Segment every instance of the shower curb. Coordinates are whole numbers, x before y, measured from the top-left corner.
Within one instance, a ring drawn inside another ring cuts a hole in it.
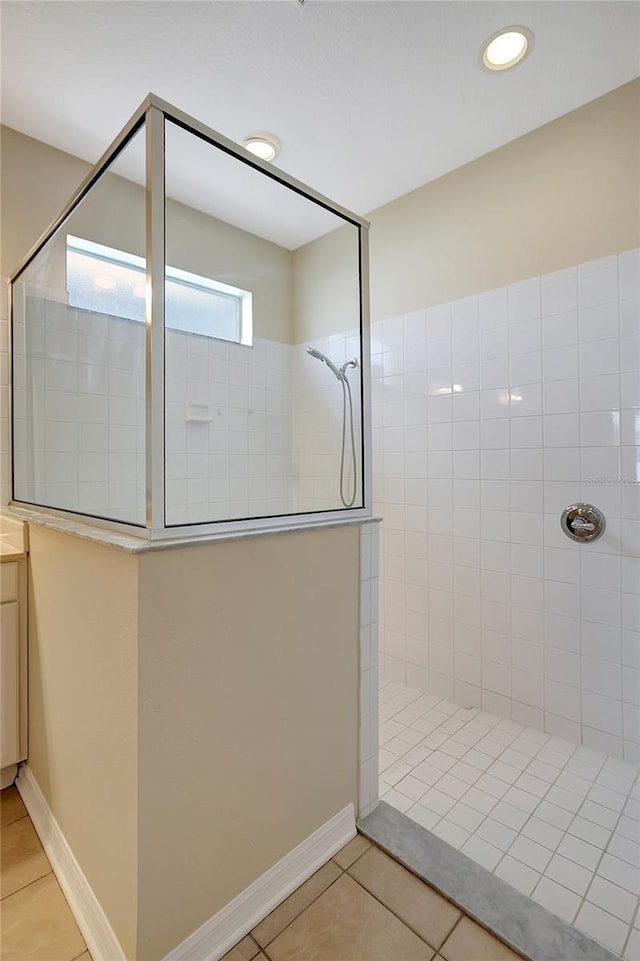
[[[396,860],[433,887],[497,937],[529,961],[619,961],[619,957],[574,927],[568,924],[385,802],[381,801],[375,811],[356,823],[358,831],[374,842]]]

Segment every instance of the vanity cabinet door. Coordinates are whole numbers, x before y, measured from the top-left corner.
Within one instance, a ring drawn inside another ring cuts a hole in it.
[[[20,754],[19,735],[19,644],[18,621],[18,602],[14,601],[0,604],[0,768],[17,763]]]

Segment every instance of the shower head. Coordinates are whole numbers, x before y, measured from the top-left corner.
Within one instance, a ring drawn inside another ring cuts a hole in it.
[[[307,347],[306,352],[311,356],[325,363],[332,371],[338,380],[342,379],[344,375],[328,357],[314,347]]]
[[[342,410],[342,444],[340,464],[340,483],[339,487],[340,497],[343,505],[348,508],[354,504],[357,490],[356,472],[357,466],[356,462],[355,441],[353,419],[353,403],[351,387],[346,376],[346,369],[359,367],[358,359],[354,357],[342,364],[339,368],[324,354],[315,347],[307,346],[305,351],[311,356],[327,365],[332,371],[341,384],[343,405]],[[350,486],[346,481],[347,463],[346,444],[347,440],[347,406],[349,410],[350,438],[352,471]]]
[[[306,348],[306,352],[310,355],[319,360],[324,361],[326,357],[320,351],[313,347],[310,346]]]

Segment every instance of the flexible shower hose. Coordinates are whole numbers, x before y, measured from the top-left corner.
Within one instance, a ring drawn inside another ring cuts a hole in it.
[[[350,385],[346,377],[346,373],[342,370],[340,379],[342,384],[343,396],[343,410],[342,441],[340,475],[340,496],[344,507],[351,507],[355,501],[356,493],[356,460],[353,415],[353,405]],[[347,402],[349,409],[350,435],[352,470],[352,488],[350,496],[345,493],[346,481],[345,475],[346,457],[346,436]]]

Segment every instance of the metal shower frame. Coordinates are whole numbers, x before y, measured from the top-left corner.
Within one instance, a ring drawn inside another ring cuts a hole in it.
[[[144,125],[146,140],[146,236],[145,389],[146,515],[145,527],[84,513],[59,509],[14,499],[13,454],[13,399],[11,395],[10,446],[12,453],[12,506],[72,520],[79,520],[104,529],[127,533],[153,541],[199,538],[209,536],[336,524],[370,518],[372,514],[371,408],[369,286],[369,222],[270,164],[261,160],[233,141],[153,94],[149,94],[89,173],[63,210],[42,235],[9,279],[9,315],[11,319],[11,345],[13,341],[13,284],[92,188],[113,161]],[[165,331],[164,305],[165,283],[165,124],[168,120],[333,213],[358,228],[361,361],[362,469],[363,507],[222,521],[198,522],[177,526],[167,526],[165,520]]]

